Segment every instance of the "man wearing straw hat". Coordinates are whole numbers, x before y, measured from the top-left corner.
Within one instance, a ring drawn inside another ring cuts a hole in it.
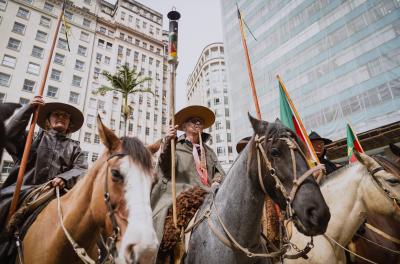
[[[33,140],[25,173],[21,190],[20,201],[34,188],[51,180],[51,185],[55,186],[71,188],[76,182],[78,178],[86,172],[87,168],[87,163],[78,141],[73,140],[68,137],[69,134],[79,130],[83,123],[84,118],[80,110],[70,105],[62,103],[45,103],[42,96],[36,96],[31,102],[20,110],[10,121],[6,127],[6,133],[7,137],[6,148],[16,164],[5,181],[0,190],[0,234],[3,233],[8,212],[15,186],[26,139],[26,134],[25,130],[32,115],[36,107],[41,105],[37,123],[41,129]],[[4,242],[3,237],[0,242]]]
[[[211,136],[202,130],[208,128],[215,122],[215,116],[213,112],[204,106],[193,105],[184,108],[174,115],[176,124],[175,128],[171,126],[167,136],[163,139],[163,143],[158,163],[158,170],[160,177],[159,181],[153,190],[151,199],[153,211],[153,217],[157,235],[160,242],[163,234],[164,221],[168,210],[172,203],[171,198],[172,193],[171,176],[171,139],[176,137],[176,129],[180,130],[185,132],[176,141],[176,188],[177,196],[183,191],[187,190],[195,186],[199,186],[209,191],[211,184],[217,182],[221,182],[224,176],[224,172],[212,148],[205,144]]]

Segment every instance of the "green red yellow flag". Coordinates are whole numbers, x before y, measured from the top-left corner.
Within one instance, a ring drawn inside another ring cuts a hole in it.
[[[287,127],[293,130],[298,136],[305,144],[308,148],[311,159],[314,163],[319,164],[319,160],[312,145],[307,133],[299,116],[290,98],[285,86],[279,76],[277,76],[279,83],[280,105],[280,118],[282,123]]]
[[[349,163],[353,163],[357,161],[357,160],[354,154],[354,149],[358,151],[359,153],[363,153],[364,152],[362,147],[358,139],[356,133],[355,135],[350,125],[348,124],[346,125],[347,135],[347,155],[349,159]]]

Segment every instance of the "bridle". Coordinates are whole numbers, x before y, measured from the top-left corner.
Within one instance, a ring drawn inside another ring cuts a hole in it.
[[[101,234],[101,240],[106,250],[106,256],[102,262],[103,263],[109,262],[113,263],[118,255],[118,251],[116,247],[116,244],[120,238],[120,228],[117,222],[113,206],[110,199],[110,195],[108,185],[107,177],[107,173],[109,170],[109,161],[115,157],[122,158],[128,155],[127,153],[115,153],[110,155],[107,159],[107,166],[105,172],[104,199],[112,225],[112,231],[111,235],[107,238],[105,243]]]
[[[380,166],[370,171],[369,172],[372,177],[373,181],[373,182],[379,191],[383,192],[383,193],[385,196],[386,197],[393,202],[395,207],[399,210],[400,210],[400,197],[396,197],[396,195],[391,192],[389,186],[388,188],[388,184],[379,176],[375,174],[379,172],[379,171],[383,171],[385,170],[384,167]]]
[[[219,211],[214,201],[215,193],[212,193],[212,200],[208,207],[200,217],[189,227],[184,232],[188,232],[195,228],[201,222],[206,219],[209,227],[222,243],[231,248],[237,249],[244,253],[249,258],[255,257],[270,258],[281,257],[291,259],[295,259],[301,257],[306,258],[307,253],[313,248],[313,237],[307,244],[304,249],[300,250],[286,238],[284,240],[285,244],[281,248],[274,252],[268,253],[256,253],[252,252],[247,248],[241,245],[233,236],[223,222],[220,216]],[[293,186],[289,194],[278,177],[275,170],[262,145],[266,137],[256,134],[254,138],[257,154],[257,164],[259,184],[263,192],[267,195],[267,193],[264,182],[264,178],[262,174],[262,166],[264,163],[270,176],[274,178],[275,182],[275,188],[280,191],[286,202],[286,213],[287,220],[291,221],[293,220],[294,212],[291,205],[299,188],[304,181],[315,172],[321,170],[325,169],[324,165],[320,164],[308,170],[298,178],[297,177],[296,169],[295,150],[299,151],[306,161],[306,156],[297,143],[291,137],[285,138],[286,137],[277,138],[277,140],[284,140],[290,149],[294,176]],[[212,222],[210,215],[212,208],[214,206],[217,219],[225,234],[221,234]],[[286,252],[291,245],[298,253],[291,255],[286,254]],[[263,159],[263,164],[261,161],[261,156]],[[267,140],[271,142],[272,138]]]
[[[257,133],[254,139],[256,147],[257,153],[257,159],[258,177],[260,186],[265,195],[267,192],[263,181],[261,156],[263,159],[263,161],[266,166],[270,176],[274,179],[275,183],[275,189],[279,191],[284,198],[286,203],[286,207],[287,217],[291,220],[295,212],[292,208],[292,204],[297,193],[301,185],[308,177],[313,175],[317,171],[325,171],[325,166],[321,164],[311,168],[304,173],[298,179],[296,170],[297,166],[295,158],[295,151],[297,150],[306,161],[306,156],[298,144],[293,138],[289,137],[280,137],[275,140],[283,140],[288,146],[290,150],[291,154],[292,165],[293,171],[293,185],[291,191],[288,193],[285,188],[278,176],[277,177],[276,171],[273,167],[272,162],[268,158],[267,154],[262,146],[263,141],[265,140],[265,136],[260,137]],[[271,137],[268,141],[272,141]]]

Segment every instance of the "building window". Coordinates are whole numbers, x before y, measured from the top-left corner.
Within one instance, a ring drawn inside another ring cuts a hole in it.
[[[50,78],[53,79],[51,80],[61,81],[61,71],[53,69],[52,70]]]
[[[113,130],[115,130],[115,121],[116,120],[112,119],[110,121],[110,128]]]
[[[10,38],[8,42],[7,48],[8,47],[10,49],[12,49],[18,51],[20,49],[21,45],[21,41],[13,38]]]
[[[109,30],[108,32],[108,36],[113,37],[114,35],[114,31]]]
[[[47,95],[49,97],[55,98],[56,97],[58,92],[58,88],[53,86],[48,86]]]
[[[91,109],[95,109],[96,107],[96,99],[94,98],[90,98],[89,101],[89,106]]]
[[[97,153],[92,153],[92,162],[95,162],[98,158],[99,154]]]
[[[100,27],[99,30],[100,33],[106,34],[106,28],[104,27]]]
[[[3,86],[9,86],[10,81],[11,77],[11,75],[4,73],[0,72],[0,85]]]
[[[25,91],[29,92],[33,92],[35,84],[35,81],[30,80],[26,79],[25,78],[22,90]]]
[[[2,61],[2,65],[7,67],[14,68],[16,64],[16,58],[12,56],[6,55],[5,54]]]
[[[217,155],[219,156],[223,156],[224,154],[224,149],[221,147],[217,147]]]
[[[81,31],[80,38],[80,40],[87,42],[89,41],[89,33],[88,33]]]
[[[227,108],[225,108],[225,116],[228,117],[229,117],[229,109]]]
[[[85,18],[84,17],[82,25],[86,27],[90,27],[91,23],[91,21]]]
[[[94,138],[94,142],[95,144],[99,144],[100,142],[100,138],[98,134],[95,134]]]
[[[10,173],[11,169],[14,167],[14,163],[11,161],[6,161],[6,159],[3,163],[2,170],[1,172],[4,174],[6,174]]]
[[[27,70],[27,72],[32,74],[39,75],[40,69],[40,65],[35,63],[29,62]]]
[[[56,53],[54,59],[54,63],[60,64],[63,65],[64,63],[65,57],[66,56],[58,53]]]
[[[106,45],[106,50],[107,50],[111,51],[112,49],[112,43],[107,42]]]
[[[142,62],[145,62],[146,60],[146,55],[142,54]]]
[[[64,16],[66,19],[71,21],[73,18],[73,13],[69,12],[70,11],[65,11],[64,14]]]
[[[93,128],[92,127],[94,123],[94,116],[90,114],[88,114],[86,120],[87,125],[89,128]]]
[[[100,68],[97,68],[97,66],[94,70],[94,77],[93,75],[94,79],[98,79],[100,72]]]
[[[40,47],[36,46],[33,46],[32,53],[30,54],[34,57],[39,58],[43,58],[44,49]]]
[[[67,47],[67,41],[61,38],[59,38],[58,41],[57,47],[61,49],[65,49],[66,51]]]
[[[81,77],[74,75],[73,76],[72,85],[78,87],[82,86],[81,85],[82,77]]]
[[[44,7],[43,9],[49,12],[52,12],[54,8],[54,5],[51,4],[47,2],[45,2]]]
[[[12,30],[14,33],[21,34],[23,35],[25,31],[25,25],[18,22],[14,22],[13,28]]]
[[[0,103],[3,103],[5,99],[5,94],[4,93],[0,93]]]
[[[17,16],[21,18],[27,19],[29,18],[29,14],[30,14],[29,10],[27,10],[23,8],[19,7],[21,8],[18,9]]]
[[[131,49],[127,48],[126,51],[126,56],[130,56],[131,52]]]
[[[149,135],[150,131],[150,128],[148,127],[146,127],[145,132],[146,135]]]
[[[148,112],[146,112],[146,119],[149,120],[150,120],[150,113]]]
[[[126,13],[125,12],[121,12],[121,20],[124,20],[125,18]]]
[[[79,98],[79,93],[74,92],[70,92],[69,102],[73,103],[78,104]]]
[[[84,69],[84,62],[79,60],[76,60],[75,67],[76,71],[77,70],[83,71]]]
[[[5,10],[7,6],[7,0],[0,0],[0,10]]]
[[[227,142],[231,142],[231,133],[227,133]]]
[[[44,17],[46,16],[41,16],[40,22],[39,24],[45,27],[49,28],[50,26],[50,22],[51,22],[50,18]]]
[[[228,120],[226,120],[226,129],[230,129],[230,121]]]
[[[38,30],[36,34],[36,40],[43,42],[47,42],[48,34],[45,32]]]
[[[20,104],[24,106],[25,105],[26,105],[31,101],[29,99],[21,97],[19,101]]]
[[[89,151],[88,153],[88,151],[84,151],[82,152],[86,161],[88,160]]]
[[[84,0],[84,3],[88,5],[91,5],[91,0]]]
[[[84,142],[89,143],[91,143],[91,133],[85,132],[84,137]]]
[[[87,50],[87,48],[83,46],[79,45],[78,50],[78,54],[84,56],[86,56]]]
[[[98,100],[97,107],[98,109],[103,110],[104,110],[105,102],[101,100]]]
[[[106,56],[105,55],[104,63],[108,65],[110,64],[110,57]]]

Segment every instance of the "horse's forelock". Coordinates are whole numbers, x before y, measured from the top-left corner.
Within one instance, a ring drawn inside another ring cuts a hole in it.
[[[123,151],[129,155],[132,159],[136,163],[141,166],[144,171],[151,171],[153,165],[152,163],[152,159],[151,155],[149,151],[139,139],[135,137],[122,137],[122,143]]]

